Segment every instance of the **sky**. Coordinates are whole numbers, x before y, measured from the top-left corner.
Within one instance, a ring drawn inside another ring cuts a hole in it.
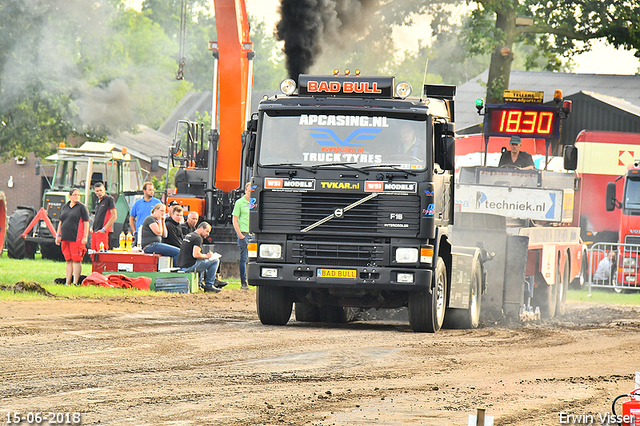
[[[634,57],[632,51],[618,50],[601,42],[596,42],[591,52],[580,55],[574,57],[575,67],[573,72],[580,73],[603,74],[636,74],[640,66],[640,59]],[[255,16],[259,19],[263,19],[272,29],[279,18],[277,10],[280,0],[246,0],[248,14]],[[417,19],[413,29],[401,27],[394,29],[394,40],[396,40],[396,46],[402,50],[417,50],[417,35],[421,22]],[[421,23],[426,26],[426,21]]]

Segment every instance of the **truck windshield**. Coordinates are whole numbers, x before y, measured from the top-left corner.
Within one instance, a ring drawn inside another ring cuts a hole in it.
[[[624,209],[640,209],[640,179],[634,179],[628,178],[626,184],[624,202]]]
[[[349,163],[357,167],[381,165],[388,165],[407,170],[423,170],[426,166],[426,145],[427,135],[425,122],[399,119],[382,116],[305,114],[294,116],[271,115],[265,114],[262,126],[259,160],[261,166],[288,164],[292,165],[309,166],[331,163]]]

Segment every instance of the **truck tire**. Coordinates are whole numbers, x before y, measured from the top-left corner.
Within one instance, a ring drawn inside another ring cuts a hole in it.
[[[296,321],[303,322],[318,322],[320,319],[319,309],[318,306],[306,303],[295,302],[295,315]]]
[[[585,275],[589,272],[587,272],[589,267],[588,262],[588,256],[585,250],[582,255],[581,268],[579,276],[572,280],[570,284],[570,288],[576,290],[580,290],[584,287],[585,281]]]
[[[58,261],[64,261],[64,257],[59,246],[54,243],[40,243],[40,249],[43,259],[48,259]]]
[[[468,309],[448,308],[446,311],[444,326],[447,328],[466,329],[474,329],[478,327],[480,322],[481,302],[481,267],[477,262],[473,269],[470,286],[470,290],[469,305]]]
[[[319,306],[319,316],[321,322],[342,324],[349,322],[349,309],[345,307],[335,306]]]
[[[555,316],[557,300],[557,292],[556,285],[548,285],[541,273],[537,272],[535,278],[536,286],[534,290],[533,302],[534,306],[538,306],[540,308],[541,318],[546,319],[552,318]],[[556,272],[556,281],[559,281],[559,272]]]
[[[6,242],[8,257],[15,259],[22,259],[24,258],[33,259],[37,248],[37,244],[31,242],[27,242],[21,236],[29,224],[33,220],[34,215],[32,211],[27,209],[18,209],[11,215],[6,235]]]
[[[7,220],[6,209],[6,200],[4,192],[0,191],[0,258],[3,252],[6,232],[6,224]]]
[[[256,303],[258,316],[262,324],[269,325],[286,325],[292,313],[293,302],[291,297],[287,288],[266,286],[258,286],[256,293]]]
[[[408,303],[409,320],[411,328],[416,332],[428,332],[433,333],[437,331],[442,327],[444,320],[447,301],[447,278],[446,267],[443,259],[438,256],[434,279],[434,291],[429,291],[409,292]]]
[[[565,314],[566,308],[566,300],[568,288],[569,287],[570,263],[568,256],[564,266],[564,273],[562,278],[562,282],[556,285],[558,293],[557,297],[556,316],[561,316]]]

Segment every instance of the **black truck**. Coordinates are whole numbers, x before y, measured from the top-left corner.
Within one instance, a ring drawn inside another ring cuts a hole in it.
[[[454,86],[426,85],[421,98],[411,97],[409,83],[395,84],[394,77],[365,77],[358,75],[300,76],[299,81],[285,80],[281,86],[284,94],[263,100],[252,118],[244,145],[246,165],[251,165],[253,190],[250,206],[250,230],[255,236],[249,247],[248,283],[257,287],[257,310],[260,321],[265,324],[285,325],[289,320],[294,302],[296,319],[302,321],[344,322],[351,308],[391,308],[408,307],[410,325],[414,331],[437,332],[446,320],[456,326],[474,328],[478,326],[482,293],[486,288],[484,264],[485,253],[478,247],[452,247],[449,235],[454,215]]]

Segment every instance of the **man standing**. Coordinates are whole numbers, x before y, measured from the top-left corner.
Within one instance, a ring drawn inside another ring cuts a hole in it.
[[[190,211],[187,217],[187,220],[181,224],[182,229],[185,236],[190,233],[195,231],[199,218],[199,214],[195,211]]]
[[[245,195],[236,201],[233,212],[233,225],[237,235],[238,240],[237,243],[240,249],[240,254],[239,267],[241,282],[241,289],[248,290],[249,288],[247,283],[246,270],[246,265],[248,258],[248,244],[251,238],[249,231],[249,215],[251,191],[252,191],[250,181],[245,186]]]
[[[101,242],[106,250],[110,250],[109,237],[110,233],[113,232],[112,226],[115,222],[117,218],[117,211],[113,197],[107,194],[103,182],[97,182],[94,186],[94,194],[98,197],[98,201],[96,205],[95,214],[91,236],[91,249],[95,251],[99,251]]]
[[[521,138],[518,136],[511,136],[510,143],[511,151],[506,151],[502,153],[498,167],[512,167],[524,170],[534,169],[535,165],[531,155],[524,151],[520,151],[521,145]]]
[[[145,182],[142,187],[143,193],[143,197],[135,202],[131,208],[129,221],[131,229],[134,234],[138,231],[138,227],[141,226],[144,219],[150,215],[153,208],[156,204],[160,203],[159,199],[153,197],[155,190],[153,183],[149,182]]]
[[[204,273],[204,292],[219,292],[222,290],[216,286],[216,273],[219,263],[219,258],[214,256],[214,252],[202,253],[202,244],[204,239],[208,237],[211,230],[210,224],[204,221],[197,227],[195,232],[190,233],[184,237],[177,261],[177,265],[183,271],[187,273],[195,272],[199,273],[199,282],[202,282],[202,273]]]

